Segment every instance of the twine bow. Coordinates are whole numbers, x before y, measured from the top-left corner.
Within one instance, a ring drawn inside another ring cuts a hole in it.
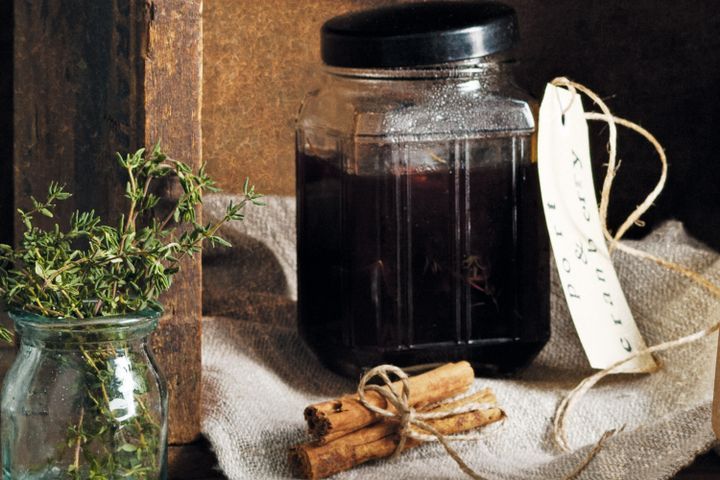
[[[485,480],[465,463],[458,453],[449,445],[449,441],[479,440],[478,435],[444,435],[425,420],[446,418],[455,415],[493,408],[492,404],[475,402],[466,404],[451,410],[419,412],[410,405],[410,389],[407,374],[401,369],[392,365],[381,365],[370,370],[364,374],[359,383],[357,392],[359,400],[364,407],[382,417],[399,422],[399,442],[391,458],[395,458],[403,451],[408,438],[423,442],[437,441],[443,446],[448,454],[457,464],[464,473],[476,480]],[[368,391],[375,392],[385,399],[394,409],[394,411],[378,407],[369,402],[365,396]],[[399,378],[402,384],[402,389],[400,394],[393,389],[389,374],[393,374]],[[375,376],[383,380],[384,385],[368,384]]]

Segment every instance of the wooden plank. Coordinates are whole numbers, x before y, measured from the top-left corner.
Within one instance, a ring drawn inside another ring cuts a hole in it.
[[[161,140],[168,155],[198,167],[202,156],[200,120],[202,57],[202,0],[155,0],[146,11],[148,28],[145,61],[145,142],[149,144]],[[201,351],[200,335],[201,303],[201,260],[199,255],[185,260],[180,274],[175,277],[172,294],[163,297],[166,313],[161,320],[161,327],[153,342],[156,351],[162,353],[160,359],[167,380],[172,408],[170,414],[171,443],[185,443],[196,439],[200,429],[201,378],[200,373]]]
[[[319,33],[323,20],[346,12],[391,3],[397,0],[269,0],[255,1],[213,0],[205,3],[203,105],[203,149],[209,172],[218,178],[223,188],[229,191],[240,192],[244,178],[249,176],[262,193],[294,194],[294,119],[305,93],[316,86],[321,74]]]
[[[123,191],[122,178],[113,155],[115,151],[131,148],[129,137],[125,142],[110,142],[112,122],[108,119],[129,115],[127,101],[120,102],[123,112],[115,111],[107,100],[119,95],[108,82],[113,76],[114,61],[119,53],[113,48],[115,19],[112,2],[73,1],[37,2],[18,0],[15,6],[15,110],[14,114],[15,140],[14,156],[15,188],[15,201],[18,207],[28,207],[30,195],[43,196],[51,179],[66,184],[74,194],[71,200],[59,206],[59,218],[66,219],[73,210],[93,208],[104,218],[112,221],[119,213],[113,208]]]
[[[15,26],[14,199],[17,206],[27,206],[31,195],[42,196],[51,180],[63,181],[75,195],[59,209],[59,218],[65,222],[74,209],[94,209],[106,220],[115,222],[125,206],[123,195],[124,179],[114,157],[116,151],[127,152],[160,139],[170,155],[198,166],[201,158],[200,141],[201,1],[159,0],[152,1],[122,0],[99,2],[92,0],[60,0],[49,2],[17,0],[14,13]],[[172,290],[161,299],[167,308],[153,341],[156,357],[168,381],[170,398],[169,439],[171,443],[189,442],[198,437],[200,426],[200,343],[201,299],[200,260],[196,258],[187,261]],[[172,188],[166,188],[164,192],[172,197]]]

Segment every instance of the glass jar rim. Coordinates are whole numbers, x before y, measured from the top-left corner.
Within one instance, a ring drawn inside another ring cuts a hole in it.
[[[434,79],[457,78],[503,71],[515,64],[515,60],[510,58],[503,58],[499,59],[473,59],[464,61],[424,66],[400,67],[384,67],[362,68],[340,67],[323,64],[323,68],[326,73],[333,76],[360,79],[393,80]]]
[[[78,340],[87,340],[95,342],[112,341],[116,335],[121,335],[126,339],[130,337],[144,336],[150,333],[156,328],[159,318],[163,312],[162,308],[147,308],[139,311],[115,315],[85,318],[65,317],[49,317],[22,310],[12,309],[8,311],[10,318],[14,321],[16,329],[22,338],[26,336],[41,337],[46,340],[53,336],[65,337],[74,335],[79,336]]]

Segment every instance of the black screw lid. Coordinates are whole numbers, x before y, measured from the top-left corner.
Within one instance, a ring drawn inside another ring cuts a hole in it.
[[[514,9],[499,2],[469,1],[433,1],[421,3],[406,3],[334,17],[324,24],[321,31],[322,61],[331,66],[354,68],[384,68],[434,65],[480,57],[506,50],[514,46],[518,38],[517,18]]]

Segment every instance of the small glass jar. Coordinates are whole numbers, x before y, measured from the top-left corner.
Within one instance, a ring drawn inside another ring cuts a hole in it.
[[[549,253],[533,149],[534,122],[531,97],[514,85],[508,53],[518,37],[516,15],[510,7],[497,3],[448,1],[404,4],[337,17],[322,26],[322,52],[327,74],[323,87],[307,95],[297,121],[297,184],[299,331],[323,362],[334,370],[351,376],[374,364],[425,365],[464,359],[471,362],[479,375],[509,374],[530,363],[549,338]]]
[[[4,479],[76,479],[99,478],[166,479],[167,433],[167,391],[148,347],[148,337],[158,325],[159,312],[151,310],[131,315],[85,319],[56,319],[20,312],[11,312],[20,341],[20,349],[13,365],[5,377],[1,407],[1,441]]]

